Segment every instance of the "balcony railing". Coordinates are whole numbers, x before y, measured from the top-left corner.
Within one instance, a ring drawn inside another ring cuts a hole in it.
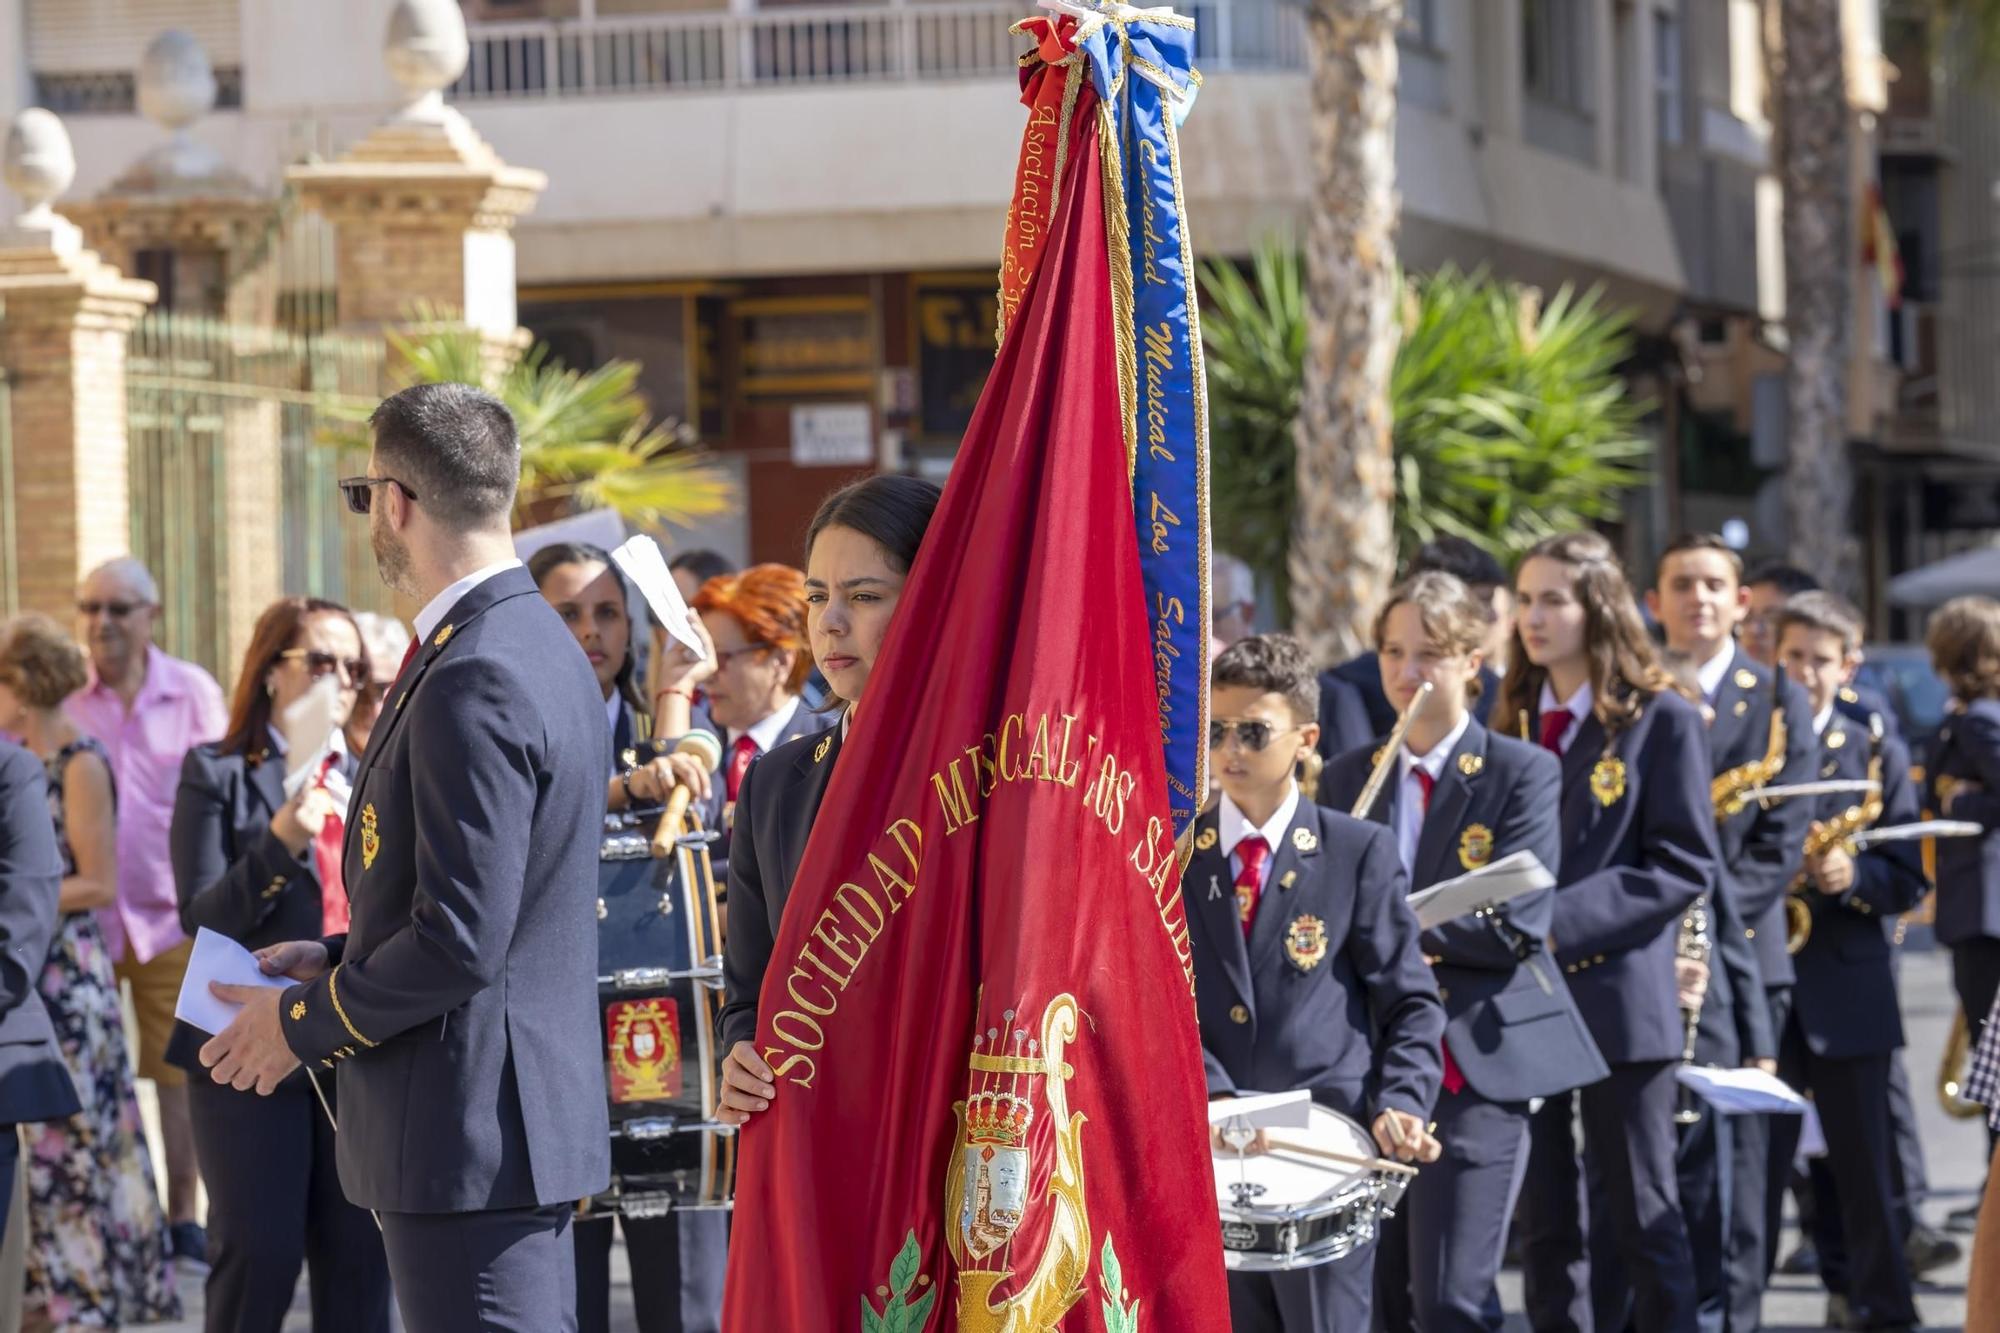
[[[457,101],[610,95],[863,82],[887,82],[1012,76],[1026,43],[1009,35],[1008,26],[1034,10],[1018,0],[935,3],[837,8],[814,6],[745,14],[707,13],[642,18],[472,24],[469,66],[448,94]],[[1234,69],[1295,69],[1303,67],[1303,23],[1298,6],[1285,0],[1207,0],[1181,8],[1197,20],[1197,64],[1206,72]]]

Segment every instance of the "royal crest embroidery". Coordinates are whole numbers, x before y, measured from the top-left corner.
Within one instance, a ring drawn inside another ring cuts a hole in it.
[[[289,1011],[293,1022],[302,1021],[306,1015],[307,1007],[303,1001],[296,1001]]]
[[[1459,755],[1457,763],[1460,773],[1468,778],[1477,776],[1483,771],[1484,759],[1482,755],[1469,753]]]
[[[1737,687],[1743,689],[1750,689],[1756,687],[1757,679],[1754,673],[1746,668],[1740,668],[1734,673],[1733,680]]]
[[[1194,845],[1197,850],[1205,852],[1214,848],[1218,841],[1218,832],[1214,827],[1203,828],[1195,839]]]
[[[1293,920],[1287,929],[1284,944],[1285,950],[1292,963],[1303,971],[1311,971],[1324,960],[1327,949],[1327,936],[1324,923],[1319,917],[1302,915]]]
[[[361,817],[360,839],[364,871],[370,869],[380,849],[377,815],[372,802],[364,806]]]
[[[1602,806],[1608,807],[1621,800],[1626,790],[1626,768],[1623,760],[1615,756],[1607,755],[1600,759],[1593,769],[1590,778],[1590,790]]]
[[[1079,1031],[1080,1015],[1075,999],[1066,993],[1051,1000],[1033,1030],[1010,1008],[975,1038],[967,1099],[956,1104],[959,1148],[946,1179],[946,1238],[957,1274],[956,1327],[966,1333],[1005,1333],[1056,1328],[1081,1297],[1090,1257],[1090,1227],[1084,1189],[1082,1137],[1085,1116],[1070,1113],[1066,1087],[1075,1070],[1065,1059]],[[1030,1212],[1038,1207],[1050,1210],[1038,1255],[1017,1255],[1012,1243]],[[1030,1131],[1044,1115],[1050,1131],[1035,1136],[1047,1157],[1046,1182],[1038,1184]],[[1032,1271],[1017,1278],[1014,1265],[1033,1261]],[[1004,1283],[1011,1292],[996,1301],[995,1293]]]
[[[614,1104],[661,1100],[678,1096],[683,1086],[677,1002],[671,998],[617,1001],[606,1008],[607,1058],[610,1075],[610,1099]]]
[[[1318,838],[1310,829],[1298,828],[1292,832],[1292,843],[1297,850],[1302,853],[1314,852],[1318,846]]]
[[[1491,861],[1495,844],[1494,834],[1486,825],[1476,823],[1466,827],[1462,832],[1459,844],[1459,859],[1463,868],[1469,872],[1483,868]]]

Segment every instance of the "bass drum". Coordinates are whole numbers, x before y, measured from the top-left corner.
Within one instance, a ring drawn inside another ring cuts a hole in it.
[[[1242,1158],[1224,1148],[1213,1155],[1226,1267],[1240,1271],[1288,1271],[1337,1262],[1375,1238],[1379,1220],[1391,1216],[1410,1178],[1404,1171],[1384,1169],[1370,1136],[1353,1120],[1313,1103],[1308,1128],[1271,1130],[1268,1152]]]
[[[661,814],[608,815],[601,853],[598,891],[599,989],[611,1134],[612,1178],[609,1190],[586,1204],[585,1213],[615,1212],[643,1218],[685,1209],[727,1209],[731,1204],[735,1159],[734,1130],[715,1121],[720,1055],[713,1033],[721,996],[720,919],[707,851],[708,835],[697,830],[676,840],[667,856],[655,857],[652,837]]]

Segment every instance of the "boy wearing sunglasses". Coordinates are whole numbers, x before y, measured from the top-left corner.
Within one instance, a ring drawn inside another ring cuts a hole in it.
[[[1216,657],[1212,674],[1210,756],[1222,796],[1195,825],[1194,852],[1183,880],[1195,965],[1198,1015],[1210,1097],[1307,1089],[1317,1101],[1370,1128],[1381,1153],[1405,1162],[1435,1161],[1439,1150],[1426,1125],[1441,1077],[1440,1043],[1445,1017],[1406,897],[1405,877],[1392,833],[1313,804],[1299,791],[1293,772],[1318,742],[1318,686],[1312,661],[1296,638],[1274,634],[1243,639]],[[1312,1333],[1368,1327],[1373,1244],[1334,1264],[1286,1273],[1230,1273],[1231,1320],[1236,1333]]]

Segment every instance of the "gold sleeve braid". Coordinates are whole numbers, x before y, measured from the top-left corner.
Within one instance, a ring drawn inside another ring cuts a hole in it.
[[[374,1047],[378,1044],[361,1034],[349,1018],[339,998],[337,988],[337,978],[341,965],[336,965],[328,975],[328,994],[337,1015],[349,1034],[366,1047]]]

